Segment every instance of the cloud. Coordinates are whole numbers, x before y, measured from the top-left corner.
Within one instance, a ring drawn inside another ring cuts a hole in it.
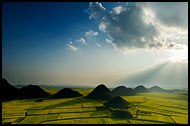
[[[112,43],[112,44],[116,50],[117,49],[121,51],[124,51],[132,49],[165,49],[170,48],[175,45],[177,41],[170,42],[172,41],[172,37],[169,36],[174,36],[178,35],[182,33],[175,26],[172,30],[170,27],[166,26],[167,22],[163,25],[161,18],[157,11],[153,11],[150,5],[146,4],[130,4],[120,5],[116,7],[114,7],[112,11],[108,11],[103,7],[101,3],[95,2],[97,3],[90,3],[89,9],[90,13],[90,19],[95,19],[99,24],[99,28],[101,31],[106,33],[108,38],[106,41],[108,43]],[[170,16],[172,20],[176,19],[174,17]],[[178,23],[173,20],[173,24]],[[172,5],[168,7],[173,7],[174,10],[174,7]],[[169,10],[165,8],[165,11]],[[167,14],[164,17],[166,18]],[[161,12],[164,13],[164,11]],[[159,5],[154,5],[157,6]]]
[[[85,35],[87,38],[91,38],[91,37],[99,35],[97,34],[99,33],[91,30],[89,30],[89,31],[85,33]]]
[[[152,24],[148,24],[148,25],[144,23],[142,18],[143,14],[142,9],[140,6],[128,6],[119,13],[118,12],[114,13],[109,12],[102,8],[99,3],[93,3],[90,5],[91,9],[91,13],[90,17],[94,18],[96,20],[100,22],[99,27],[102,31],[107,33],[108,36],[119,49],[131,48],[136,47],[136,48],[140,48],[148,46],[147,42],[148,43],[152,43],[157,44],[154,40],[154,39],[158,34],[157,30],[155,28]],[[122,7],[120,7],[120,6],[116,8],[115,9],[114,7],[115,11]],[[146,43],[141,39],[143,38],[147,43]]]
[[[87,45],[86,40],[85,39],[81,37],[78,41],[77,39],[76,42],[77,42]]]
[[[123,11],[127,9],[122,7],[123,6],[119,6],[114,8],[113,9],[116,14],[119,14]]]
[[[90,19],[95,18],[99,20],[101,20],[101,19],[106,13],[106,9],[101,5],[103,4],[96,2],[97,3],[92,3],[91,1],[90,5],[90,9],[91,11],[89,19],[90,17]]]
[[[73,51],[79,51],[79,49],[73,45],[72,41],[70,41],[68,45],[67,43],[67,47],[68,47]]]
[[[104,32],[106,32],[106,25],[103,23],[102,23],[99,25],[99,29]]]
[[[188,2],[149,2],[151,3],[146,3],[146,7],[150,8],[155,14],[160,21],[164,24],[171,27],[179,27],[185,29],[189,28],[188,27]]]
[[[72,46],[73,42],[72,41],[69,42]]]
[[[97,47],[101,47],[101,44],[97,43],[96,44]]]
[[[106,38],[106,42],[108,43],[112,43],[112,41]]]

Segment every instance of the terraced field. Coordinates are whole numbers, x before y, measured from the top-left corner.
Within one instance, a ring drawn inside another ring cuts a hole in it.
[[[16,100],[4,102],[2,102],[2,123],[5,124],[9,123],[14,124],[188,124],[188,97],[187,92],[175,92],[171,93],[145,93],[139,94],[135,96],[123,96],[124,99],[132,103],[132,107],[128,109],[132,114],[134,118],[128,119],[124,118],[120,118],[112,116],[112,112],[103,105],[104,101],[99,101],[86,99],[81,97],[77,98],[55,99],[51,99],[47,98],[40,102],[36,102],[37,99]],[[85,96],[92,90],[90,89],[75,89]],[[54,89],[50,90],[46,89],[48,91],[53,94],[56,90]]]

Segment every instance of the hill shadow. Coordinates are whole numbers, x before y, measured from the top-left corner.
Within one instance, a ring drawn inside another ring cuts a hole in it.
[[[81,103],[93,102],[97,102],[98,101],[102,102],[102,100],[94,100],[88,99],[81,97],[79,98],[77,98],[69,101],[63,102],[56,104],[44,107],[43,109],[49,109],[57,107],[61,107],[65,106],[74,105],[79,103],[83,104]]]

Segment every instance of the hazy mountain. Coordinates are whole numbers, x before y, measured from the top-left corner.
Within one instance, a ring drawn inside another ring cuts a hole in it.
[[[140,93],[145,93],[149,92],[148,89],[141,85],[139,87],[138,85],[135,89],[134,87],[135,92]]]
[[[165,90],[158,86],[154,86],[148,89],[150,92],[166,92],[168,90]]]
[[[150,87],[155,85],[160,86],[164,88],[176,89],[183,88],[187,88],[188,86],[188,64],[186,63],[175,63],[167,62],[149,68],[145,70],[137,72],[134,74],[119,81],[118,83],[126,84],[127,88],[129,86],[133,87],[138,85],[141,84],[147,87]]]
[[[120,86],[116,87],[116,88],[112,90],[112,93],[117,96],[128,96],[135,95],[136,94],[135,90],[131,88],[127,88],[124,86]]]

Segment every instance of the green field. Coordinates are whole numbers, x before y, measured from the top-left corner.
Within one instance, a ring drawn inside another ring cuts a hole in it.
[[[107,101],[104,101],[91,100],[80,97],[76,98],[54,99],[47,98],[40,102],[34,102],[38,99],[14,100],[10,101],[2,102],[2,124],[9,124],[7,123],[14,124],[188,124],[188,92],[183,92],[161,93],[141,93],[134,96],[122,96],[125,100],[132,103],[132,107],[128,109],[134,117],[130,119],[114,117],[110,110],[106,109],[103,104]],[[73,89],[78,91],[85,96],[93,90],[91,89]],[[51,94],[57,93],[56,92],[61,89],[56,88],[44,89]],[[24,114],[27,112],[27,115]]]

